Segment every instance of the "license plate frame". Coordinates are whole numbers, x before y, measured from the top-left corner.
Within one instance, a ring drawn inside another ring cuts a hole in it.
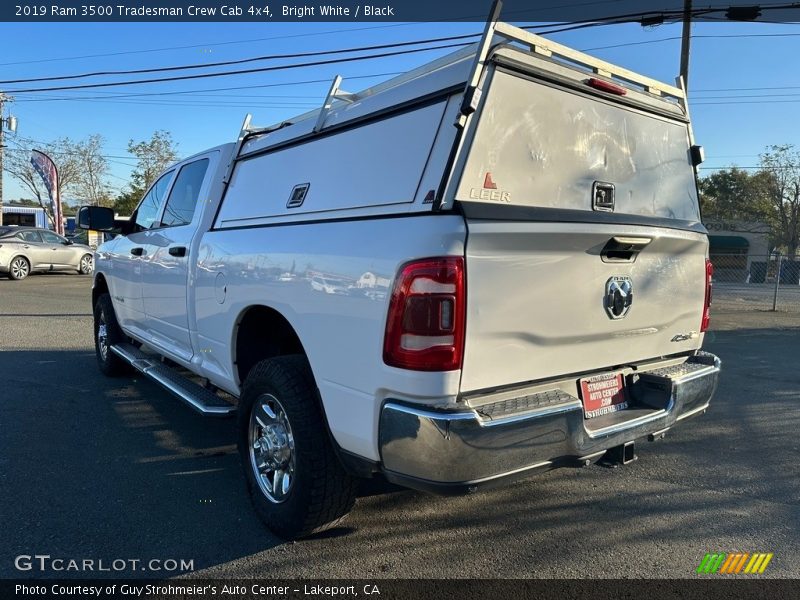
[[[585,419],[593,419],[629,408],[629,399],[624,375],[620,372],[609,372],[580,379],[579,386]]]

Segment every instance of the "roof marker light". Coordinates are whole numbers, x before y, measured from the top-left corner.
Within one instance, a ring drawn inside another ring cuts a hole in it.
[[[627,94],[627,90],[623,87],[613,83],[597,78],[591,78],[586,81],[586,84],[598,90],[617,95],[623,96]]]

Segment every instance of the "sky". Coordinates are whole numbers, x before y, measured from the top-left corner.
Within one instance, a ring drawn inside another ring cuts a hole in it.
[[[77,140],[101,133],[109,166],[108,182],[114,195],[125,188],[136,161],[126,151],[128,140],[147,140],[156,129],[170,130],[182,157],[236,139],[245,114],[251,111],[255,125],[269,125],[320,106],[334,76],[341,73],[346,91],[357,91],[453,51],[440,50],[347,63],[177,82],[47,93],[13,93],[12,89],[143,78],[148,76],[104,77],[34,84],[0,84],[0,90],[15,97],[4,109],[18,118],[18,133],[6,135],[9,153],[22,138],[45,142],[64,136]],[[0,23],[0,80],[79,74],[91,71],[147,68],[215,62],[280,53],[311,52],[479,32],[480,23],[432,23],[362,24],[301,22],[295,23]],[[706,147],[704,174],[733,165],[750,167],[758,165],[758,154],[771,144],[800,144],[800,26],[789,23],[699,23],[693,24],[689,87],[690,107],[696,141]],[[656,79],[672,83],[679,69],[681,24],[644,28],[634,23],[577,30],[548,36],[555,40]],[[30,196],[17,181],[4,173],[4,201]],[[297,59],[240,65],[244,68],[297,62]],[[231,70],[237,66],[192,71],[192,73]]]

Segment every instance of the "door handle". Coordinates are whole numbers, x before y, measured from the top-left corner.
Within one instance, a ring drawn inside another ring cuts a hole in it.
[[[171,256],[180,257],[185,257],[187,249],[183,246],[174,246],[170,247],[168,251]]]
[[[135,247],[130,249],[130,254],[136,256],[140,256],[144,255],[144,248],[142,247]]]
[[[600,252],[601,258],[604,262],[633,262],[640,251],[652,242],[652,238],[646,237],[614,236],[605,245]]]

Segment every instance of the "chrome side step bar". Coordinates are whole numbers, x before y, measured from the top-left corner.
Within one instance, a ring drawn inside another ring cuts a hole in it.
[[[209,416],[223,417],[231,415],[236,412],[236,407],[215,394],[160,362],[158,358],[144,353],[132,344],[124,343],[110,346],[110,350],[127,362],[137,370],[159,384],[202,415]]]

